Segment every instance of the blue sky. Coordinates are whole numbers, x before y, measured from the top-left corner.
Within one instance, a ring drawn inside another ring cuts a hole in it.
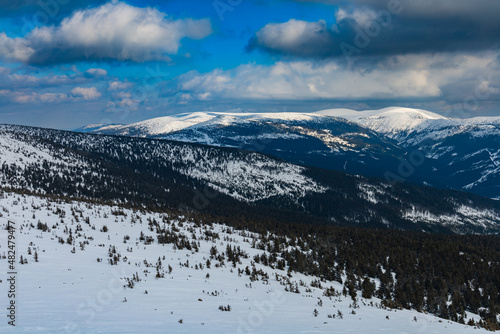
[[[396,105],[426,109],[453,117],[500,116],[500,2],[493,0],[357,0],[349,1],[327,0],[182,0],[158,1],[22,0],[13,2],[0,0],[0,123],[12,123],[71,129],[91,123],[129,123],[149,118],[184,112],[205,110],[282,111],[313,111],[329,108],[373,109]]]

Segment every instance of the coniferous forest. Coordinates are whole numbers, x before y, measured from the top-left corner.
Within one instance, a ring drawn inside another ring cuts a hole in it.
[[[66,157],[58,162],[43,160],[21,166],[4,163],[0,168],[2,191],[41,196],[57,202],[75,199],[96,204],[111,204],[140,211],[168,212],[175,216],[183,216],[199,225],[218,223],[261,234],[251,246],[263,252],[252,261],[269,267],[316,276],[319,284],[327,280],[336,281],[344,285],[343,291],[328,291],[332,295],[344,295],[357,303],[357,291],[366,299],[377,297],[382,300],[381,308],[414,309],[458,322],[494,330],[499,329],[500,299],[500,236],[494,234],[499,229],[494,223],[485,230],[466,223],[459,228],[422,221],[412,222],[398,214],[410,206],[424,208],[430,215],[452,212],[455,204],[473,203],[477,208],[497,209],[499,204],[491,200],[455,191],[425,188],[409,184],[391,184],[391,191],[381,195],[381,203],[368,203],[359,192],[361,178],[365,186],[382,187],[383,181],[310,168],[303,173],[328,190],[308,193],[295,197],[278,196],[251,201],[239,200],[223,189],[216,190],[218,184],[210,183],[182,172],[182,164],[175,155],[168,157],[153,154],[170,150],[177,154],[197,154],[204,157],[194,159],[195,165],[215,161],[214,169],[228,159],[252,160],[250,153],[238,150],[207,148],[203,146],[108,136],[87,135],[27,128],[12,132],[17,141],[34,143],[54,155]],[[166,230],[157,222],[152,222],[150,228],[156,232],[157,242],[175,244],[178,249],[196,247],[189,239],[173,230]],[[236,249],[228,249],[218,256],[235,263],[242,254]],[[482,319],[468,319],[466,312],[478,313]],[[259,274],[248,270],[244,273],[258,280]],[[17,153],[29,158],[30,154],[20,148]],[[379,216],[386,217],[390,224],[380,221]],[[484,234],[463,234],[478,231]],[[292,292],[300,288],[289,286]]]

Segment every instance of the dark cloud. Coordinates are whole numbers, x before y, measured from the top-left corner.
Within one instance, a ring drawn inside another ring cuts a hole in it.
[[[270,23],[257,32],[255,37],[249,41],[247,50],[259,49],[270,53],[309,58],[328,58],[348,55],[352,57],[363,56],[384,56],[401,54],[447,52],[470,52],[499,49],[500,45],[500,21],[497,17],[500,13],[500,1],[486,0],[471,1],[461,0],[450,1],[446,0],[422,0],[418,1],[402,0],[358,0],[347,3],[340,1],[314,1],[334,4],[339,6],[336,16],[337,24],[328,27],[324,21],[306,22],[293,19],[284,23]]]
[[[104,4],[107,0],[18,0],[14,1],[10,0],[0,0],[0,16],[8,16],[9,18],[18,19],[28,25],[41,25],[57,23],[77,9],[82,9],[90,7],[95,7]]]
[[[500,11],[500,2],[493,0],[393,0],[295,0],[295,2],[306,2],[330,4],[345,8],[350,7],[369,7],[378,10],[383,10],[393,8],[400,8],[398,15],[406,18],[411,17],[424,19],[433,18],[441,19],[444,18],[466,18],[469,20],[481,22],[486,25],[493,24],[498,22],[498,14]]]

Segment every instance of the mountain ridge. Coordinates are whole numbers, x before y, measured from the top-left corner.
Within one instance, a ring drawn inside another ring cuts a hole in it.
[[[11,143],[11,150],[0,154],[0,185],[25,191],[87,199],[111,200],[120,203],[148,204],[153,207],[194,209],[212,214],[233,217],[243,214],[253,217],[275,216],[282,220],[292,215],[294,220],[320,224],[347,225],[449,233],[500,233],[500,203],[484,198],[460,192],[422,187],[410,184],[393,184],[387,181],[297,165],[261,153],[236,149],[154,139],[99,135],[17,126],[0,126],[0,137]]]
[[[401,175],[401,166],[410,165],[412,172],[400,179],[436,187],[457,189],[500,200],[500,117],[484,117],[465,119],[454,119],[420,109],[391,107],[380,110],[357,111],[346,109],[330,109],[309,113],[286,113],[206,112],[186,113],[158,118],[128,125],[116,125],[95,129],[94,133],[121,135],[149,138],[160,138],[218,146],[242,148],[269,154],[297,164],[386,178],[390,175]],[[413,163],[407,159],[415,154],[424,156],[421,163]]]

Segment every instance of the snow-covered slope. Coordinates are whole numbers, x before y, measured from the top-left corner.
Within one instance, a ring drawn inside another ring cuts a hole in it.
[[[188,113],[176,115],[156,118],[128,125],[116,126],[117,125],[104,126],[99,129],[101,131],[106,131],[111,130],[124,135],[127,135],[131,133],[140,133],[140,136],[152,136],[171,133],[172,132],[181,130],[198,124],[207,122],[217,116],[213,113],[201,112],[197,112],[193,113]]]
[[[198,126],[208,127],[209,126],[228,126],[237,123],[244,123],[267,120],[294,121],[309,121],[314,120],[318,121],[324,117],[320,115],[312,113],[245,113],[223,112],[193,112],[155,118],[127,125],[113,125],[94,128],[94,132],[103,133],[110,133],[122,135],[132,135],[140,137],[149,137],[165,135],[189,128],[194,128]]]
[[[83,162],[78,160],[76,156],[62,150],[55,150],[51,147],[39,141],[30,143],[10,132],[4,131],[0,126],[0,165],[7,164],[9,165],[14,164],[22,168],[26,168],[30,164],[48,161],[61,166],[68,167],[72,167],[80,164]]]
[[[475,137],[482,137],[490,135],[499,135],[498,125],[500,124],[500,117],[479,117],[464,119],[448,118],[438,114],[429,111],[418,109],[395,107],[391,107],[378,110],[372,110],[358,111],[347,109],[333,109],[318,111],[317,114],[325,115],[344,118],[350,120],[379,133],[382,133],[394,139],[398,140],[404,146],[417,145],[426,140],[442,140],[448,137],[462,133],[468,133]]]
[[[500,232],[500,203],[464,194],[412,186],[394,187],[389,181],[368,179],[336,172],[319,170],[293,164],[261,153],[163,140],[98,135],[19,126],[0,126],[0,139],[13,146],[0,153],[0,187],[70,197],[154,207],[180,207],[190,210],[210,210],[211,214],[237,216],[242,212],[267,219],[263,214],[285,217],[298,215],[296,219],[325,224],[336,224],[392,228],[431,232],[476,233],[493,234]],[[406,213],[414,208],[441,218],[413,217]],[[38,148],[44,150],[46,156],[30,161],[30,155]],[[63,164],[56,157],[64,152],[67,163]],[[457,210],[462,207],[469,209],[462,213]]]
[[[0,195],[0,266],[2,274],[0,282],[0,300],[4,315],[8,300],[6,296],[10,286],[3,274],[7,272],[8,234],[6,227],[9,220],[14,222],[17,252],[15,264],[17,274],[16,299],[17,314],[16,327],[8,326],[5,315],[0,322],[0,333],[120,333],[306,333],[448,333],[452,334],[483,333],[487,332],[412,310],[392,310],[382,306],[379,298],[363,299],[360,292],[355,304],[350,297],[341,294],[343,284],[256,263],[254,257],[269,253],[256,247],[265,236],[218,224],[197,224],[184,218],[161,213],[135,211],[121,208],[77,202],[60,203],[34,197],[8,193]],[[165,229],[171,236],[187,241],[158,244],[156,228]],[[239,251],[238,260],[233,263],[227,259],[227,247]],[[466,312],[467,319],[480,320],[479,315]],[[21,256],[26,264],[19,264]],[[333,288],[327,296],[327,288]],[[373,280],[378,287],[379,280]]]
[[[498,117],[475,117],[468,120],[472,123],[479,124],[500,124],[500,116]]]
[[[429,171],[426,182],[430,184],[441,182],[448,186],[458,189],[469,191],[500,200],[500,149],[500,117],[479,117],[467,119],[452,119],[427,111],[415,109],[393,107],[380,110],[370,111],[335,110],[326,110],[318,112],[320,114],[346,118],[377,132],[396,140],[400,147],[410,152],[421,151],[427,158],[419,164],[418,169]]]
[[[348,119],[374,131],[389,134],[396,134],[400,132],[413,130],[431,121],[452,121],[447,118],[438,114],[423,110],[397,107],[391,107],[379,110],[358,111],[347,109],[331,109],[308,113],[289,112],[271,113],[198,112],[179,114],[151,119],[127,125],[92,126],[93,132],[104,133],[110,133],[122,135],[132,135],[140,137],[148,137],[165,135],[189,128],[230,126],[236,124],[267,121],[276,122],[324,122],[330,117]],[[484,123],[485,119],[479,119],[475,121]]]
[[[82,129],[86,131],[90,129],[92,132],[99,133],[136,136],[141,137],[159,137],[178,132],[179,138],[189,139],[182,135],[182,130],[191,129],[222,128],[239,124],[262,123],[288,123],[292,122],[315,123],[319,124],[340,118],[348,120],[374,131],[388,136],[399,141],[406,141],[410,135],[414,135],[411,142],[405,144],[414,144],[427,139],[441,139],[460,132],[471,132],[475,136],[484,136],[497,131],[496,125],[500,124],[500,117],[478,117],[467,119],[452,119],[426,110],[397,107],[390,107],[378,110],[371,110],[357,111],[349,109],[330,109],[309,113],[284,112],[278,113],[197,112],[180,114],[156,118],[128,125],[105,125],[101,126],[93,125]],[[212,138],[207,138],[207,141],[218,142]]]
[[[367,138],[374,137],[374,133],[368,133],[364,129],[357,127],[352,123],[338,118],[322,115],[318,113],[293,113],[289,112],[273,113],[245,113],[223,112],[194,112],[156,118],[128,125],[113,125],[94,128],[92,132],[97,133],[154,138],[161,138],[229,147],[224,140],[230,139],[234,140],[234,146],[238,147],[253,140],[259,140],[290,139],[297,142],[301,139],[308,138],[313,138],[322,142],[332,151],[338,152],[363,149],[367,147],[359,144]],[[272,126],[272,134],[264,130],[266,126]],[[347,130],[339,133],[339,129],[343,127]],[[230,129],[231,133],[221,133]]]
[[[397,156],[403,154],[393,143],[374,132],[345,119],[312,113],[272,113],[198,112],[163,117],[123,126],[113,126],[96,129],[94,133],[166,139],[226,147],[233,147],[270,154],[294,163],[339,170],[354,174],[360,174],[366,171],[366,165],[372,166],[367,174],[379,176],[388,170],[393,171],[398,164]]]
[[[453,119],[425,110],[395,107],[385,109],[358,111],[347,109],[332,109],[309,113],[270,113],[200,112],[168,116],[128,125],[95,128],[93,132],[142,137],[162,138],[227,147],[236,147],[271,154],[294,163],[344,171],[348,173],[384,177],[389,173],[399,175],[402,164],[408,163],[405,159],[414,152],[421,151],[426,158],[422,163],[412,164],[412,172],[403,179],[434,186],[454,188],[500,200],[498,148],[500,144],[500,117],[479,117],[467,119]]]
[[[358,111],[347,109],[333,109],[318,111],[317,114],[344,118],[355,122],[372,130],[392,136],[397,136],[403,132],[413,131],[419,128],[425,127],[430,123],[438,121],[442,124],[452,121],[444,116],[424,110],[398,107],[390,107],[379,110],[372,110]]]
[[[272,197],[281,196],[296,199],[302,197],[311,192],[324,192],[326,188],[304,175],[305,168],[255,153],[243,155],[236,152],[221,151],[213,148],[156,141],[150,145],[146,142],[128,142],[120,145],[120,151],[130,155],[127,160],[136,159],[149,162],[160,161],[163,168],[170,168],[182,174],[202,181],[221,192],[243,201],[252,202]],[[54,170],[59,169],[59,175],[68,167],[83,169],[87,166],[83,159],[70,151],[48,145],[38,139],[52,137],[55,143],[64,145],[69,140],[64,138],[63,133],[55,133],[40,129],[26,128],[22,131],[10,132],[15,128],[8,126],[0,126],[0,165],[14,165],[19,172],[33,165],[48,162],[54,165]],[[113,142],[114,137],[96,136],[88,136],[75,133],[72,139],[75,148],[102,153],[106,151]],[[4,176],[0,172],[0,184],[9,185]],[[110,154],[119,156],[116,150]],[[136,146],[140,144],[140,152]]]

